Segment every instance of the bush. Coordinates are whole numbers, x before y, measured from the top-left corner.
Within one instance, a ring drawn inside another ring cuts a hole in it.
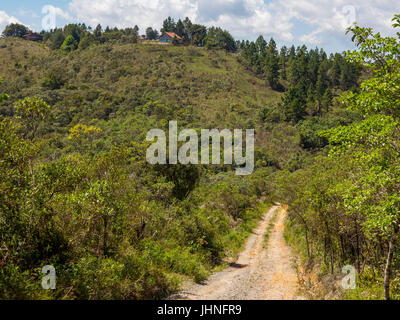
[[[61,69],[55,69],[47,74],[45,78],[42,83],[43,87],[46,87],[52,90],[60,89],[62,87],[67,83],[67,80],[65,76],[65,71]]]

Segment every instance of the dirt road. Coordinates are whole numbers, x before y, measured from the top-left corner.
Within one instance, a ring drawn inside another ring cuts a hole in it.
[[[236,263],[232,264],[224,270],[211,275],[204,284],[197,284],[191,285],[186,288],[178,295],[172,298],[179,300],[299,300],[304,298],[297,295],[297,276],[295,271],[292,266],[293,262],[293,257],[290,249],[286,244],[283,236],[284,222],[286,216],[286,212],[281,206],[274,206],[268,212],[248,240],[245,247],[244,251],[240,254]],[[271,220],[272,219],[276,221],[272,228],[267,246],[264,242],[264,238]],[[272,218],[276,215],[275,219]]]

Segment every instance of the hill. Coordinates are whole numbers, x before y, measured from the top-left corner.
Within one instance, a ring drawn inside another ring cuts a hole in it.
[[[268,42],[261,36],[255,41],[235,41],[228,31],[192,24],[189,19],[176,23],[168,17],[162,29],[178,32],[185,41],[166,46],[151,42],[140,42],[135,28],[102,30],[100,24],[93,31],[84,24],[72,24],[43,34],[43,43],[33,43],[12,37],[22,26],[8,26],[0,45],[0,107],[0,299],[159,299],[179,290],[182,280],[189,278],[199,283],[235,257],[267,207],[275,201],[289,205],[285,238],[298,252],[304,265],[304,285],[314,282],[313,269],[324,280],[312,286],[311,298],[333,297],[390,299],[399,297],[398,255],[399,213],[399,76],[399,37],[383,37],[369,28],[354,26],[348,29],[357,47],[356,51],[328,55],[323,49],[302,47],[278,48],[273,38]],[[207,129],[256,129],[255,167],[252,175],[236,176],[234,165],[150,165],[145,158],[150,144],[146,139],[147,131],[157,128],[167,131],[170,120],[178,121],[179,128]],[[56,290],[41,290],[41,267],[52,265],[58,274]],[[351,271],[345,278],[357,283],[356,289],[342,291],[334,283],[343,270]],[[393,28],[400,27],[400,15],[393,18]],[[150,39],[156,38],[157,30],[149,30]],[[311,269],[310,283],[306,277]]]
[[[255,198],[270,199],[266,180],[276,170],[266,148],[256,148],[261,155],[257,173],[246,178],[236,177],[229,166],[148,166],[145,160],[146,132],[154,128],[166,129],[170,120],[177,120],[180,128],[255,129],[264,132],[256,143],[262,146],[269,135],[260,122],[258,112],[264,105],[277,103],[282,95],[265,86],[265,82],[239,63],[237,55],[194,47],[179,47],[151,44],[132,44],[110,43],[68,53],[50,50],[43,45],[14,38],[0,39],[0,73],[5,80],[0,89],[11,97],[1,105],[3,157],[14,160],[2,163],[3,181],[8,183],[2,187],[3,219],[1,223],[2,237],[9,253],[1,270],[0,296],[7,298],[73,298],[83,299],[106,298],[135,299],[163,297],[177,289],[182,275],[200,281],[215,267],[237,252],[263,212]],[[20,113],[30,102],[22,103],[20,109],[13,106],[26,97],[38,97],[51,107],[49,115],[37,120],[30,112]],[[41,291],[36,270],[47,264],[54,265],[57,271],[57,289],[52,292]],[[297,139],[283,133],[291,126],[284,126],[275,133],[277,137],[272,143],[280,144],[281,139]],[[18,155],[11,155],[14,148],[25,151]],[[15,168],[19,168],[15,173],[16,180],[9,175]],[[39,128],[33,133],[32,126],[36,121]],[[289,158],[282,155],[282,166]],[[293,149],[302,149],[293,141]],[[21,282],[30,284],[21,288]]]
[[[0,40],[0,54],[5,57],[0,66],[0,73],[5,79],[2,89],[12,97],[0,110],[3,115],[12,115],[14,102],[27,96],[37,96],[43,99],[53,107],[57,121],[47,124],[43,130],[60,143],[67,137],[69,129],[79,123],[100,126],[108,140],[103,143],[109,148],[117,141],[143,140],[148,130],[154,128],[166,128],[166,123],[170,120],[177,120],[180,127],[229,129],[240,128],[257,128],[256,144],[268,150],[266,157],[283,169],[291,157],[290,152],[302,153],[302,149],[295,146],[299,144],[299,138],[292,126],[283,124],[272,131],[265,130],[263,122],[258,114],[263,107],[276,105],[281,99],[282,93],[272,90],[266,82],[245,67],[238,60],[238,55],[195,47],[178,47],[153,44],[108,44],[96,46],[66,54],[60,51],[51,51],[42,45],[13,38]],[[294,150],[277,152],[282,146],[283,141]]]
[[[68,52],[61,50],[51,50],[45,45],[14,38],[0,39],[0,74],[4,79],[0,91],[9,95],[0,108],[1,121],[0,136],[3,160],[0,164],[2,215],[0,232],[7,254],[1,258],[0,296],[7,298],[96,299],[159,299],[179,289],[180,282],[187,277],[199,281],[237,254],[267,205],[279,198],[275,181],[279,172],[289,173],[303,168],[327,143],[316,135],[316,131],[352,121],[352,116],[333,100],[328,112],[304,113],[295,121],[281,117],[288,88],[272,89],[264,74],[244,60],[253,57],[244,49],[246,55],[192,46],[172,46],[114,41]],[[209,129],[256,129],[255,173],[245,177],[235,176],[232,165],[151,165],[146,162],[146,133],[153,128],[167,130],[170,119],[178,121],[179,128]],[[54,265],[57,272],[57,289],[51,292],[41,290],[38,270],[45,265]],[[327,75],[334,65],[332,58],[325,71]],[[294,109],[301,103],[295,99],[290,102]],[[304,49],[298,50],[297,57],[304,57]]]

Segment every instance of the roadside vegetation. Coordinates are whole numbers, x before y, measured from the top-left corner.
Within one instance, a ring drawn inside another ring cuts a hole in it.
[[[276,101],[280,95],[271,90],[265,91],[261,80],[248,73],[235,57],[223,51],[192,47],[181,47],[127,43],[120,41],[95,45],[74,51],[54,50],[43,44],[30,42],[13,36],[0,40],[2,85],[0,140],[1,151],[0,280],[0,297],[4,299],[159,299],[177,291],[182,280],[186,278],[201,281],[231,256],[236,255],[261,216],[271,196],[268,182],[277,169],[268,162],[260,162],[255,173],[245,178],[235,176],[231,166],[149,166],[146,161],[146,132],[153,128],[168,129],[168,120],[177,120],[180,128],[252,128],[258,122],[257,110],[263,101]],[[47,292],[41,288],[41,267],[51,264],[57,269],[57,290]],[[268,159],[267,152],[257,148],[263,159]]]
[[[343,296],[349,298],[398,298],[398,164],[399,38],[382,38],[371,30],[355,26],[350,31],[359,50],[329,55],[320,49],[309,49],[304,46],[278,49],[273,39],[268,42],[261,37],[254,42],[236,42],[227,31],[193,24],[188,19],[176,22],[167,18],[161,31],[175,32],[185,39],[180,45],[162,45],[138,41],[138,29],[91,29],[81,24],[41,33],[45,40],[38,44],[20,38],[29,31],[14,25],[6,29],[6,38],[0,40],[0,144],[0,299],[161,299],[178,290],[182,280],[187,278],[200,282],[238,252],[268,204],[277,201],[289,204],[288,239],[302,253],[306,264],[319,264],[321,274],[336,273],[346,264],[354,265],[358,272],[359,288]],[[146,162],[146,133],[153,128],[167,129],[169,120],[176,120],[180,129],[256,129],[255,172],[247,177],[234,176],[234,166],[150,165]],[[57,290],[42,291],[40,270],[45,265],[54,265],[57,273]],[[155,38],[159,31],[147,29],[147,38]],[[399,16],[393,22],[400,27]]]
[[[352,90],[345,93],[339,99],[351,112],[357,112],[362,115],[361,119],[348,125],[321,131],[317,135],[329,142],[328,148],[314,159],[312,164],[292,174],[281,172],[278,184],[290,206],[290,223],[292,241],[302,252],[311,265],[313,261],[320,264],[322,273],[338,273],[344,265],[353,265],[357,271],[357,289],[345,292],[344,297],[352,299],[399,299],[398,235],[399,231],[399,70],[399,57],[400,47],[399,34],[395,37],[383,37],[369,28],[362,28],[356,25],[348,30],[358,49],[347,54],[348,61],[362,65],[369,76],[361,83],[359,90]],[[395,16],[393,23],[395,28],[400,27],[400,16]]]

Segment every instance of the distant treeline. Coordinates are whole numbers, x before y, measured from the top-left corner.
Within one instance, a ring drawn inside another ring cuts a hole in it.
[[[84,23],[68,24],[62,28],[58,28],[48,31],[41,31],[40,33],[43,37],[43,41],[47,43],[51,49],[61,49],[67,51],[72,51],[78,49],[84,49],[93,44],[99,44],[117,40],[129,43],[137,43],[139,36],[139,28],[136,24],[133,28],[111,28],[107,26],[105,29],[99,24],[94,29]],[[163,32],[172,32],[182,38],[182,43],[211,48],[221,48],[233,52],[237,50],[237,45],[233,37],[229,32],[218,27],[207,27],[203,25],[192,23],[188,17],[183,20],[179,19],[176,23],[173,18],[169,17],[163,21],[163,26],[159,31],[150,27],[146,28],[145,35],[146,40],[156,40]],[[31,31],[26,26],[18,24],[9,24],[3,32],[3,36],[8,37],[22,37]]]

